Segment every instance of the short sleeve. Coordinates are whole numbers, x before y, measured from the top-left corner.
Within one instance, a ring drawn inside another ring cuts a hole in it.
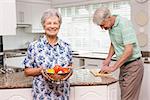
[[[34,65],[34,45],[33,44],[29,44],[27,51],[27,54],[25,58],[23,63],[25,67],[32,67],[33,69]]]
[[[128,21],[129,22],[125,22],[122,33],[123,43],[124,45],[129,44],[137,43],[136,42],[136,37],[134,29],[130,22]]]

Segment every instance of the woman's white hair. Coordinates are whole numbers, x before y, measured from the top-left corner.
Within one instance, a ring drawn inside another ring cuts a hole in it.
[[[103,20],[111,16],[110,10],[109,9],[104,7],[102,7],[98,8],[94,13],[93,18],[93,23],[99,25],[100,25]]]
[[[62,19],[61,14],[57,11],[59,10],[55,9],[51,8],[53,9],[49,9],[45,11],[44,12],[41,18],[41,23],[43,27],[45,22],[45,21],[47,18],[55,16],[58,17],[60,25],[61,25],[62,21]]]

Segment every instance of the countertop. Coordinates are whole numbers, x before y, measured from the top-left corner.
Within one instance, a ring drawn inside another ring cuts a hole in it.
[[[106,58],[108,54],[107,53],[93,52],[90,52],[86,53],[75,53],[75,55],[73,55],[73,57],[78,58],[82,58],[95,59],[105,60],[105,58]],[[147,64],[150,64],[150,57],[142,57],[143,62]],[[114,55],[111,60],[116,61],[116,57]]]
[[[106,53],[93,52],[90,52],[86,53],[77,53],[73,54],[73,57],[78,58],[83,58],[96,59],[104,60],[106,58],[108,54]],[[115,56],[113,56],[112,60],[116,60]]]
[[[87,69],[76,69],[73,71],[73,75],[69,78],[71,79],[69,79],[71,86],[90,86],[103,85],[107,85],[117,82],[117,80],[111,76],[108,76],[96,77]],[[21,88],[31,88],[32,86],[32,79],[34,78],[30,77],[26,77],[24,76],[24,72],[16,72],[18,73],[6,74],[1,74],[0,77],[1,81],[0,79],[0,89],[6,89]]]

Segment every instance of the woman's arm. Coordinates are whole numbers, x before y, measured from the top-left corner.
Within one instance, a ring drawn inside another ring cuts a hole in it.
[[[41,74],[42,74],[42,70],[43,68],[42,67],[36,68],[28,68],[30,67],[24,69],[24,74],[27,76],[37,76]]]

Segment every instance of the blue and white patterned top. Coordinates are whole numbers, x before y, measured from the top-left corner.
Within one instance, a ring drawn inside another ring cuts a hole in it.
[[[45,35],[43,35],[45,36],[36,41],[31,43],[28,48],[27,53],[27,55],[24,61],[24,65],[27,67],[35,68],[40,67],[46,68],[50,68],[54,67],[55,64],[62,65],[60,66],[66,67],[71,64],[72,64],[72,51],[69,44],[65,42],[58,38],[57,44],[53,46],[52,46],[49,44],[47,39]],[[33,80],[33,84],[32,88],[33,98],[35,100],[68,100],[69,98],[70,85],[68,81],[65,81],[60,84],[58,84],[52,83],[44,79],[45,78],[41,75],[37,76],[35,76]]]

